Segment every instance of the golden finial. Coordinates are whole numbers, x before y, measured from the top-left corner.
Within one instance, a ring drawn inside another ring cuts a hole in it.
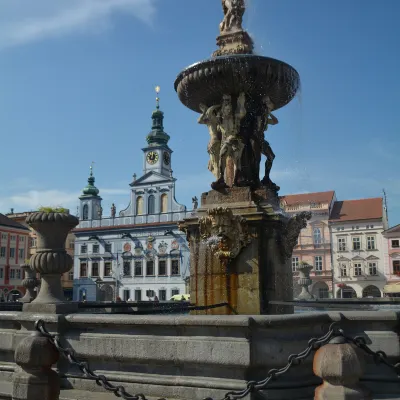
[[[157,85],[155,88],[155,91],[157,95],[156,98],[156,108],[159,109],[159,100],[160,100],[158,95],[159,95],[160,90],[160,86]]]

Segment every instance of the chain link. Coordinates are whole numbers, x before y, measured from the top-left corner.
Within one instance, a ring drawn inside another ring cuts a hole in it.
[[[293,354],[288,357],[288,362],[284,367],[277,369],[271,369],[268,373],[266,378],[260,381],[250,381],[246,383],[246,388],[240,391],[231,391],[225,394],[223,400],[235,400],[244,398],[250,393],[258,392],[265,389],[270,382],[277,377],[284,374],[294,366],[300,365],[311,353],[316,351],[321,347],[327,344],[335,337],[342,336],[348,343],[352,343],[369,355],[373,356],[376,363],[383,363],[394,371],[400,380],[400,362],[392,365],[388,360],[387,355],[382,351],[375,352],[366,345],[366,341],[364,337],[359,336],[352,338],[345,335],[343,330],[337,327],[337,321],[330,325],[328,332],[320,338],[311,338],[308,342],[308,347],[298,354]],[[108,379],[103,375],[98,375],[91,370],[87,362],[80,361],[75,357],[73,349],[69,348],[63,348],[56,336],[46,331],[44,320],[38,320],[35,324],[35,328],[55,346],[59,352],[65,356],[72,365],[76,365],[84,374],[88,378],[94,380],[98,385],[120,397],[126,400],[147,400],[144,394],[129,395],[123,386],[116,386],[110,383]],[[206,398],[203,400],[214,400],[211,398]],[[166,400],[164,397],[157,400]]]

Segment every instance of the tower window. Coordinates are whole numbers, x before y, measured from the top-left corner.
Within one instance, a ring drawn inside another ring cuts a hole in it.
[[[86,203],[83,207],[83,220],[88,220],[89,214],[89,208],[87,204]]]
[[[155,199],[154,195],[150,195],[148,198],[148,214],[154,214],[155,212]]]
[[[166,213],[168,209],[168,195],[164,193],[164,194],[161,195],[161,213]]]
[[[136,214],[138,215],[142,215],[143,213],[143,198],[142,196],[138,196],[136,200]]]

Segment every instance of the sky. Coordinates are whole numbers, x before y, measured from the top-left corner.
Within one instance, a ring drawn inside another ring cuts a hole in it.
[[[207,169],[208,155],[206,149],[209,136],[205,126],[197,124],[198,115],[181,104],[174,90],[174,80],[181,70],[192,63],[208,58],[216,48],[215,41],[222,15],[221,0],[0,0],[0,212],[21,212],[48,205],[68,207],[75,212],[81,190],[86,184],[90,165],[93,160],[96,184],[103,199],[104,215],[108,215],[112,201],[120,211],[129,204],[129,185],[133,174],[142,175],[142,149],[151,126],[151,115],[155,105],[154,86],[160,85],[161,108],[165,114],[165,129],[171,137],[172,165],[177,182],[176,199],[190,208],[192,197],[208,190],[213,177]],[[301,76],[302,86],[298,96],[287,106],[275,112],[280,124],[268,129],[268,138],[276,155],[271,177],[281,188],[280,195],[335,190],[338,200],[382,196],[382,188],[387,194],[390,226],[400,223],[399,115],[396,110],[399,103],[400,81],[398,76],[400,57],[400,1],[344,0],[248,0],[243,25],[254,38],[256,53],[285,61],[297,69]]]

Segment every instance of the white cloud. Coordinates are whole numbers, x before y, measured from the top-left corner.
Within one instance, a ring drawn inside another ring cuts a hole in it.
[[[14,46],[58,36],[75,33],[90,32],[99,32],[112,26],[112,17],[119,12],[130,15],[150,25],[156,12],[155,0],[0,0],[0,48]]]

